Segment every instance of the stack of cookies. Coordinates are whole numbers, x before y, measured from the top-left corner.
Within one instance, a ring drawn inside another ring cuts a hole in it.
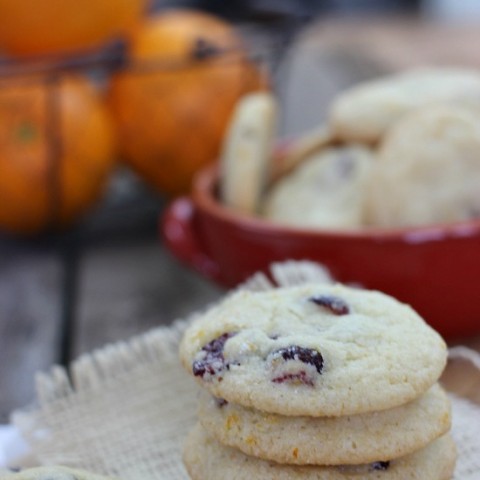
[[[455,462],[455,447],[450,436],[450,406],[447,396],[437,382],[447,362],[445,341],[409,307],[384,294],[337,285],[308,284],[259,292],[237,292],[194,322],[184,335],[180,349],[183,365],[203,386],[199,401],[199,423],[191,432],[185,444],[184,462],[193,480],[256,479],[325,479],[330,480],[393,479],[446,480],[452,478]]]

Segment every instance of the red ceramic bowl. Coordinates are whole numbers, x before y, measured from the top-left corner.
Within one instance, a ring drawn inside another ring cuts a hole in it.
[[[239,214],[221,205],[216,197],[217,169],[211,166],[196,176],[191,196],[177,199],[166,209],[161,228],[167,247],[181,260],[205,276],[225,286],[234,286],[257,271],[266,271],[271,262],[289,259],[307,259],[320,262],[329,268],[335,279],[342,282],[360,284],[367,288],[383,291],[412,306],[435,328],[446,337],[452,338],[480,332],[480,221],[397,229],[365,229],[353,231],[323,231],[285,227],[261,219]]]

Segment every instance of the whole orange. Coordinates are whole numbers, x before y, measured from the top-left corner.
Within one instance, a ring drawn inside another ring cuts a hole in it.
[[[188,10],[172,10],[160,14],[146,21],[134,34],[128,52],[129,68],[116,74],[111,82],[110,101],[119,130],[119,139],[126,162],[131,166],[148,182],[159,191],[172,195],[188,191],[192,177],[199,168],[216,158],[226,127],[238,98],[248,92],[266,87],[265,73],[248,58],[243,43],[231,25],[210,15]]]
[[[69,76],[53,81],[42,78],[18,78],[0,82],[0,229],[16,233],[36,233],[47,227],[67,225],[88,209],[99,197],[114,163],[116,147],[113,125],[109,113],[98,97],[97,92],[87,79],[79,76]]]
[[[23,55],[58,53],[63,53],[95,47],[112,38],[128,32],[140,20],[146,5],[146,0],[0,0],[0,49],[12,54]]]

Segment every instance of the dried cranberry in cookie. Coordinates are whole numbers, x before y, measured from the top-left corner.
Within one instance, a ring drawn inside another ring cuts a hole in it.
[[[368,476],[369,473],[375,471],[387,471],[390,466],[390,461],[378,461],[370,464],[352,465],[343,465],[338,467],[339,471],[346,475],[362,476],[361,478],[365,478],[364,476]]]
[[[317,295],[310,298],[309,300],[318,305],[327,309],[332,313],[336,315],[345,315],[350,313],[350,309],[347,303],[342,299],[338,297],[323,295]]]
[[[374,470],[382,470],[384,471],[388,469],[390,465],[390,461],[378,461],[371,464],[371,469]]]
[[[318,375],[322,373],[323,365],[323,358],[321,354],[318,350],[301,347],[296,345],[292,345],[271,352],[267,358],[272,373],[271,378],[272,382],[277,383],[287,383],[303,384],[312,386],[314,385]]]
[[[229,364],[225,362],[223,352],[226,341],[234,335],[234,333],[225,333],[214,339],[205,345],[204,345],[194,361],[192,365],[192,371],[194,375],[204,378],[210,378],[221,373],[224,369],[229,368]]]
[[[185,368],[212,394],[229,402],[281,415],[334,416],[352,415],[393,408],[415,399],[429,389],[438,379],[446,363],[446,345],[440,336],[410,307],[382,293],[343,286],[343,285],[310,284],[259,292],[240,291],[228,296],[225,300],[196,319],[186,331],[180,346],[180,355]],[[236,332],[234,336],[223,337],[226,332]]]

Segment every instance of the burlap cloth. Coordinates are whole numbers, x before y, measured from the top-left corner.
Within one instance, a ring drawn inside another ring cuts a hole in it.
[[[181,446],[187,432],[195,421],[197,387],[179,365],[177,350],[180,337],[191,319],[174,322],[173,326],[156,329],[127,342],[109,346],[78,359],[70,368],[70,377],[63,368],[55,367],[47,374],[39,375],[37,381],[38,398],[35,407],[13,413],[12,420],[30,445],[35,456],[41,464],[61,464],[119,477],[125,480],[184,480],[188,478],[181,461]],[[455,476],[456,480],[480,480],[480,407],[462,398],[452,395],[453,411],[453,435],[458,446],[459,458]],[[290,285],[312,280],[329,281],[325,271],[316,265],[305,262],[289,262],[272,266],[273,285],[264,275],[258,275],[241,287],[255,290],[272,288],[276,285]],[[480,369],[479,354],[457,348],[451,355],[467,357]]]

